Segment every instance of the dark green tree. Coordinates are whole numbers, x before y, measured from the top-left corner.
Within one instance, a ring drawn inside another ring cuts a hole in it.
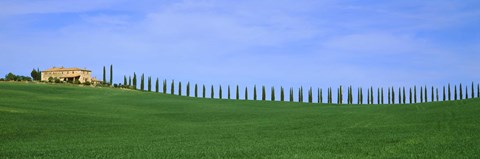
[[[444,85],[443,88],[443,101],[446,101],[446,90]]]
[[[477,84],[477,98],[480,98],[480,84]]]
[[[149,75],[148,80],[148,92],[151,92],[152,83],[151,82],[151,78]]]
[[[451,98],[451,91],[450,82],[448,85],[448,99],[450,102]]]
[[[414,103],[417,103],[417,95],[416,84],[414,87]]]
[[[214,87],[215,86],[211,85],[211,99],[214,99]]]
[[[167,94],[167,86],[168,88],[167,84],[167,80],[165,79],[164,79],[163,84],[162,88],[163,86],[162,90],[163,94]]]
[[[144,88],[145,85],[144,84],[144,74],[142,74],[141,79],[140,83],[141,81],[141,91],[142,91],[146,90]]]
[[[178,95],[181,96],[182,96],[182,86],[181,81],[179,81],[178,88]]]
[[[134,71],[133,80],[133,86],[136,91],[137,88],[137,81],[136,74]]]
[[[257,99],[257,92],[256,85],[254,85],[253,94],[253,100],[256,101]]]
[[[436,88],[436,101],[438,102],[439,101],[439,97],[438,88]]]
[[[124,77],[124,84],[122,84],[126,86],[127,84],[127,79],[125,74]]]
[[[248,100],[248,87],[245,87],[245,100]]]
[[[175,83],[173,79],[171,83],[171,88],[170,92],[172,92],[169,94],[174,95],[174,91],[175,87],[174,88],[175,84],[173,83]]]
[[[38,76],[38,74],[37,70],[33,69],[31,72],[31,76],[33,80],[39,80],[37,76]]]
[[[391,90],[389,86],[388,89],[388,104],[391,104]]]
[[[303,87],[300,87],[299,90],[298,98],[300,103],[303,103]]]
[[[202,90],[202,97],[205,98],[206,98],[206,89],[205,85],[203,85]]]
[[[156,81],[155,92],[158,93],[159,91],[159,80],[157,77]]]
[[[186,96],[189,97],[190,97],[190,82],[187,82],[186,89]]]
[[[131,85],[132,87],[132,81],[131,76],[129,76],[128,83],[129,88]]]
[[[460,98],[458,99],[462,100],[463,98],[462,84],[460,82],[459,91],[460,97],[459,95]]]
[[[402,104],[402,94],[401,89],[399,86],[398,93],[398,103],[401,104]]]
[[[420,90],[420,103],[423,103],[423,98],[424,100],[423,95],[423,88],[421,85]]]
[[[412,104],[412,89],[413,88],[409,87],[409,104]]]
[[[470,98],[468,96],[468,86],[465,86],[465,92],[466,96],[465,94],[465,99],[466,99]]]
[[[284,89],[282,86],[280,89],[280,101],[283,102],[284,102]]]
[[[322,88],[319,88],[319,91],[318,96],[319,102],[317,103],[323,103],[323,95]]]
[[[271,101],[275,101],[275,93],[274,88],[272,85],[271,92]]]
[[[455,84],[454,89],[454,99],[456,102],[457,98],[457,86]]]
[[[265,101],[266,99],[266,93],[265,86],[262,86],[262,101]]]
[[[236,89],[236,100],[239,100],[239,86],[237,84]]]
[[[37,69],[37,80],[40,81],[42,80],[42,74],[40,70],[39,69],[38,67]]]
[[[222,99],[223,98],[222,94],[223,94],[221,85],[219,85],[219,99]]]
[[[474,82],[472,82],[471,89],[471,97],[474,98],[475,97],[474,94],[475,96],[474,91]]]
[[[312,93],[312,89],[310,86],[308,93],[308,101],[309,103],[313,103],[313,97]]]
[[[106,69],[104,65],[103,70],[103,83],[106,84],[107,83],[106,78]]]
[[[395,104],[395,96],[394,87],[392,87],[392,104]]]
[[[381,91],[381,104],[384,104],[384,89],[382,86]]]
[[[294,95],[293,97],[294,91],[293,93],[293,89],[291,86],[289,94],[289,101],[292,102],[294,101]]]
[[[361,93],[360,86],[357,90],[357,104],[361,104],[360,99],[361,101],[361,94],[360,96]]]
[[[194,89],[194,94],[195,98],[198,98],[198,86],[199,85],[195,84]]]
[[[228,86],[227,90],[228,88],[227,93],[228,91],[227,95],[229,100],[231,99],[231,89],[229,84]]]
[[[428,102],[427,87],[425,84],[424,90],[424,94],[425,102]]]
[[[111,65],[110,68],[110,85],[113,85],[113,65]]]
[[[405,87],[403,87],[403,104],[406,104],[406,94]]]
[[[435,97],[434,94],[434,88],[432,85],[431,90],[431,100],[433,103],[435,98],[433,97]]]

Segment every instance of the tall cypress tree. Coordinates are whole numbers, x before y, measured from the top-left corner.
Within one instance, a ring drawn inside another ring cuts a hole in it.
[[[412,89],[413,88],[409,87],[409,104],[412,104]]]
[[[122,85],[127,86],[127,79],[125,74],[124,77],[124,84]]]
[[[480,84],[477,84],[477,98],[480,98]]]
[[[202,88],[202,97],[205,98],[206,98],[206,87],[203,83]]]
[[[465,90],[466,98],[464,99],[468,99],[468,86],[465,86]]]
[[[198,86],[199,85],[195,84],[194,89],[194,94],[195,98],[198,98]]]
[[[239,100],[239,86],[237,84],[236,89],[236,100]]]
[[[106,84],[107,83],[106,78],[106,69],[104,65],[103,68],[103,84]]]
[[[446,101],[446,90],[444,85],[443,88],[443,101]]]
[[[299,90],[299,102],[302,103],[303,103],[304,99],[303,101],[303,87],[301,86]]]
[[[275,95],[274,86],[272,86],[271,89],[271,101],[275,101]]]
[[[170,89],[171,93],[169,94],[174,95],[174,87],[175,83],[174,85],[174,80],[172,80],[171,85],[171,91]]]
[[[159,91],[159,79],[157,77],[156,82],[156,93],[160,92]]]
[[[417,103],[417,95],[416,84],[414,87],[414,103]]]
[[[228,91],[227,89],[228,94],[228,96],[227,94],[229,101],[231,98],[231,89],[229,84],[228,86]]]
[[[133,80],[133,86],[136,91],[137,88],[137,81],[136,74],[134,71]]]
[[[428,102],[427,90],[427,86],[425,85],[424,89],[425,93],[424,95],[425,99],[425,102]],[[432,91],[432,93],[433,93],[433,92]]]
[[[431,90],[431,101],[434,102],[434,88],[432,85]]]
[[[210,95],[211,99],[214,99],[214,87],[215,86],[211,85],[211,97]]]
[[[403,104],[406,104],[406,98],[405,87],[403,87]]]
[[[388,104],[391,104],[391,90],[389,86],[388,89]]]
[[[248,87],[245,87],[245,100],[248,100]]]
[[[222,93],[223,95],[222,91],[222,88],[220,84],[219,86],[219,99],[222,99]]]
[[[394,87],[392,87],[392,104],[395,104],[395,98]]]
[[[439,101],[439,97],[438,88],[436,88],[436,101],[438,102]]]
[[[163,89],[162,90],[163,94],[166,94],[167,92],[167,81],[168,80],[164,79],[163,83],[163,87],[162,85]]]
[[[367,104],[370,104],[370,88],[368,88],[367,91]]]
[[[460,97],[459,99],[462,100],[463,98],[462,84],[460,83],[459,89]]]
[[[472,82],[471,89],[471,97],[474,98],[475,97],[474,94],[475,96],[474,91],[474,82]]]
[[[266,94],[265,86],[262,86],[262,101],[265,101],[266,99],[266,95],[265,92]]]
[[[257,99],[257,92],[256,85],[254,85],[253,94],[253,100],[256,101]]]
[[[189,97],[190,97],[190,82],[187,82],[186,89],[186,96]]]
[[[289,93],[289,101],[292,102],[294,101],[293,96],[294,92],[293,94],[293,89],[291,86]]]
[[[110,85],[114,86],[113,85],[113,65],[111,65],[110,68]]]
[[[319,88],[319,103],[323,103],[323,95],[322,88]]]
[[[179,81],[178,90],[178,95],[181,96],[182,96],[182,86],[181,81]]]
[[[401,101],[402,95],[401,97],[402,91],[401,93],[401,89],[399,86],[398,93],[398,103],[401,104],[402,104],[402,99]]]
[[[454,91],[454,99],[456,102],[457,98],[457,86],[455,84]]]
[[[152,86],[151,82],[151,78],[149,75],[148,80],[148,92],[151,92],[151,86]]]
[[[424,100],[423,95],[423,88],[421,85],[420,90],[420,103],[423,103],[423,98]]]
[[[310,86],[308,94],[308,99],[309,103],[313,103],[312,89]]]
[[[132,87],[132,81],[131,76],[129,76],[128,83],[129,88],[131,85]]]
[[[382,86],[381,91],[381,104],[384,104],[384,89]]]
[[[280,92],[280,101],[283,102],[284,102],[284,89],[281,85]]]
[[[140,80],[141,84],[140,82],[141,86],[139,87],[141,87],[141,91],[142,91],[146,90],[144,88],[145,84],[144,86],[144,75],[142,72],[141,81]]]
[[[451,91],[450,82],[448,85],[448,99],[450,102],[451,98]]]

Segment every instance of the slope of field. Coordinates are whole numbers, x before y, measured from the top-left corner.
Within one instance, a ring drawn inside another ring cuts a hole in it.
[[[443,102],[409,105],[327,105],[272,102],[200,99],[134,91],[106,88],[96,88],[60,85],[15,83],[0,82],[0,158],[163,158],[364,158],[376,157],[425,158],[437,157],[446,158],[478,158],[480,153],[480,99],[475,99],[453,102]]]

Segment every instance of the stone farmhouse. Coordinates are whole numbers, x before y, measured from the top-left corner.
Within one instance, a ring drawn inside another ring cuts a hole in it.
[[[41,80],[44,81],[48,81],[56,78],[57,79],[61,81],[70,82],[79,81],[82,83],[88,82],[93,83],[97,83],[98,81],[94,78],[91,77],[91,71],[86,69],[74,68],[66,68],[62,67],[58,68],[54,67],[41,72]]]

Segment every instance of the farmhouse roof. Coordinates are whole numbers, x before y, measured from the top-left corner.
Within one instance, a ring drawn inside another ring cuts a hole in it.
[[[70,68],[66,68],[62,67],[58,68],[59,67],[55,67],[48,69],[41,72],[50,72],[65,71],[84,71],[91,72],[90,70],[82,69],[74,67]]]

